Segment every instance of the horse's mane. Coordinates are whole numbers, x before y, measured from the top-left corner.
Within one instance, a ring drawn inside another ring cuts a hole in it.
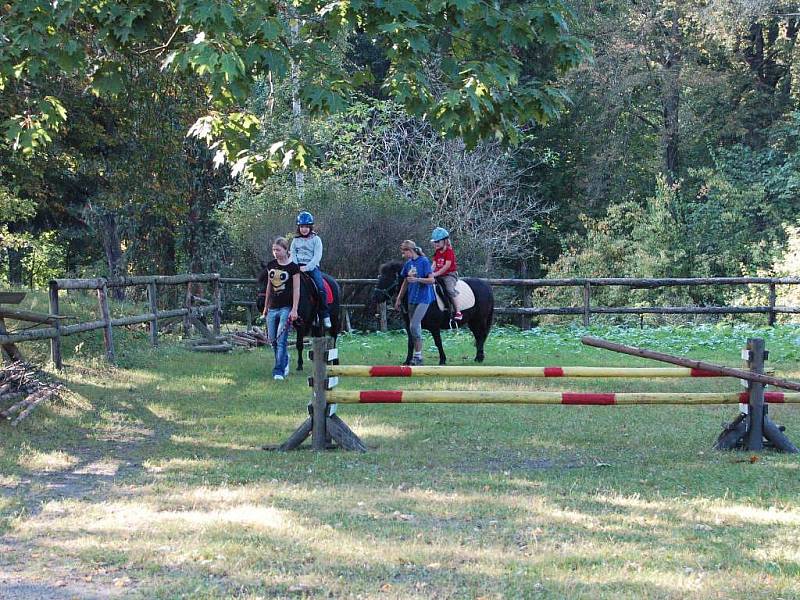
[[[384,275],[399,272],[402,268],[404,262],[397,260],[392,260],[381,264],[379,271],[380,275]]]
[[[266,287],[266,283],[268,278],[268,269],[266,268],[266,264],[262,262],[257,278],[257,284],[261,286]]]

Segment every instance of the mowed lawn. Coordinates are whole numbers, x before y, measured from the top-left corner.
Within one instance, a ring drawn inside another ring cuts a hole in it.
[[[367,453],[297,451],[289,453],[263,451],[261,445],[283,442],[306,416],[311,365],[285,382],[271,381],[272,352],[257,350],[215,355],[192,353],[177,345],[150,350],[142,344],[122,351],[119,368],[71,358],[63,378],[72,392],[65,402],[40,410],[17,430],[0,425],[0,598],[800,598],[800,457],[767,451],[718,453],[710,448],[725,423],[737,416],[737,406],[655,407],[392,405],[343,406],[337,412],[370,448]],[[772,370],[779,376],[800,379],[800,328],[753,329],[742,325],[649,329],[595,328],[496,329],[487,343],[487,365],[661,365],[580,345],[579,337],[585,334],[738,367],[747,337],[765,336]],[[581,391],[741,391],[740,382],[723,379],[512,380],[346,379],[339,384],[349,389],[539,389]],[[343,364],[398,364],[405,354],[405,338],[396,334],[347,335],[339,341]],[[800,405],[771,406],[770,414],[800,446]],[[451,364],[472,364],[472,337],[465,332],[445,336]],[[434,364],[434,351],[427,337],[426,363]]]

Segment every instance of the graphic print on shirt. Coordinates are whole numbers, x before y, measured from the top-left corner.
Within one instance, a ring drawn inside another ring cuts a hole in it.
[[[281,294],[285,289],[286,284],[290,277],[290,275],[288,271],[277,268],[271,268],[269,271],[269,278],[275,294]]]

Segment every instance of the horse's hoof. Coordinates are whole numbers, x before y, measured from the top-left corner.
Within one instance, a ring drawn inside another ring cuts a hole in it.
[[[484,361],[484,357],[482,356],[478,357],[477,356],[474,360],[475,362],[482,363]]]

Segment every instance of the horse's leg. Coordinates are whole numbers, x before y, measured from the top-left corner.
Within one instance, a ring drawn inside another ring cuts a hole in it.
[[[434,328],[430,330],[437,349],[439,353],[439,365],[446,365],[446,356],[443,347],[440,328]]]
[[[295,345],[297,353],[297,370],[302,372],[303,368],[303,354],[304,342],[302,333],[298,328],[296,338],[296,343]]]
[[[413,352],[413,348],[414,346],[409,324],[407,322],[406,326],[407,338],[407,356],[403,364],[406,365],[410,365],[411,363]]]
[[[484,346],[487,335],[484,324],[485,319],[476,311],[475,313],[468,323],[468,325],[473,334],[475,339],[476,351],[475,362],[483,362],[485,357],[484,352]]]

